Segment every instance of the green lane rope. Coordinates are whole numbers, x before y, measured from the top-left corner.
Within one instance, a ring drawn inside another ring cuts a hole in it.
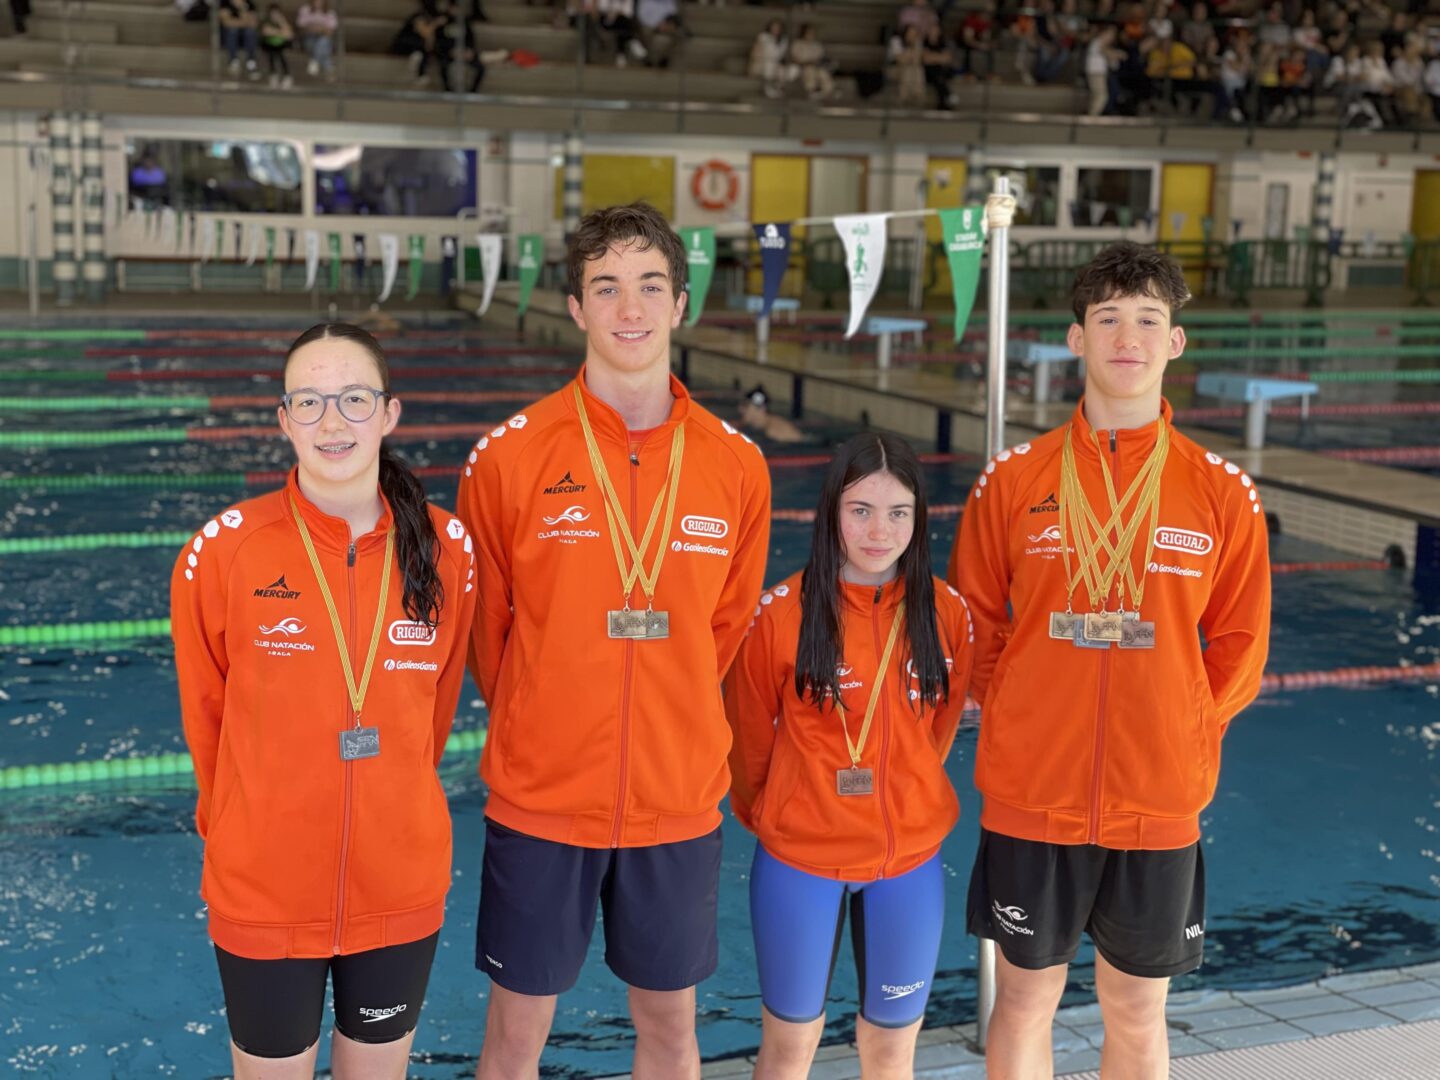
[[[11,555],[122,548],[141,548],[158,547],[177,548],[187,543],[194,536],[194,531],[176,531],[84,534],[25,538],[0,539],[0,555]]]
[[[0,477],[0,490],[31,490],[40,489],[50,492],[69,492],[116,488],[141,489],[243,488],[246,484],[246,474],[239,472],[183,474],[159,473],[122,474],[86,473]]]
[[[176,409],[208,411],[210,407],[210,398],[206,396],[171,396],[163,395],[122,397],[89,395],[51,398],[40,396],[0,396],[0,411],[79,411],[102,410]]]
[[[165,752],[157,754],[94,761],[84,760],[9,767],[0,770],[0,790],[8,790],[90,783],[126,779],[185,776],[193,780],[194,766],[189,754]],[[451,732],[444,747],[445,756],[470,755],[482,750],[486,741],[486,728],[474,728]]]
[[[28,646],[53,647],[89,646],[124,642],[142,638],[170,636],[171,624],[169,618],[151,618],[80,623],[19,626],[0,626],[0,647]]]
[[[114,431],[52,431],[0,432],[0,447],[89,447],[144,443],[175,443],[188,441],[188,434],[186,428],[146,428]]]
[[[0,330],[0,340],[44,340],[89,342],[102,341],[146,341],[149,333],[146,329],[57,328],[46,329],[6,328]]]
[[[1303,378],[1316,382],[1408,382],[1423,383],[1440,382],[1440,367],[1429,369],[1409,369],[1393,371],[1356,372],[1340,371],[1307,373]]]

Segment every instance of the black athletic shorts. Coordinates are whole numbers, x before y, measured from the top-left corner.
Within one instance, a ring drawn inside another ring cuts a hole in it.
[[[383,1043],[397,1041],[416,1029],[438,938],[438,932],[418,941],[329,958],[261,960],[239,957],[215,946],[232,1041],[245,1053],[264,1058],[291,1057],[304,1051],[318,1041],[323,1016],[327,975],[333,976],[336,1028],[345,1036],[360,1043]]]
[[[1113,850],[1091,845],[1060,845],[1018,839],[982,830],[968,896],[968,929],[972,934],[995,940],[1011,965],[1036,970],[1071,962],[1077,953],[1082,931],[1089,933],[1098,953],[1121,972],[1139,977],[1172,977],[1196,969],[1202,961],[1204,930],[1204,865],[1199,843],[1174,851]]]
[[[506,990],[536,996],[559,994],[571,988],[578,980],[594,927],[597,903],[602,907],[607,965],[626,984],[644,990],[671,991],[692,987],[713,973],[718,963],[717,906],[722,843],[720,830],[689,841],[630,848],[592,849],[535,838],[487,821],[477,928],[476,966]]]

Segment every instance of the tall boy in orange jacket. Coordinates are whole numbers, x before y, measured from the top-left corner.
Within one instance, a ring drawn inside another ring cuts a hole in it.
[[[982,835],[969,893],[969,929],[998,943],[997,998],[987,1053],[989,1076],[1011,1078],[1050,1076],[1052,1019],[1083,929],[1096,946],[1096,986],[1106,1023],[1102,1067],[1138,1077],[1163,1077],[1169,1059],[1163,1008],[1170,978],[1199,966],[1204,936],[1204,880],[1198,815],[1214,794],[1225,727],[1257,695],[1268,648],[1270,597],[1266,522],[1254,483],[1243,471],[1173,430],[1171,407],[1160,395],[1164,367],[1184,350],[1185,334],[1171,319],[1190,295],[1178,266],[1166,256],[1126,242],[1105,250],[1076,277],[1068,345],[1086,364],[1085,394],[1068,424],[1001,453],[985,467],[969,498],[948,575],[969,601],[978,626],[972,694],[984,703],[975,779],[983,796]]]
[[[744,636],[761,590],[769,531],[770,483],[763,457],[750,440],[699,406],[670,372],[669,338],[685,312],[686,253],[677,235],[654,208],[640,204],[591,213],[568,243],[569,311],[587,338],[585,363],[574,381],[481,437],[463,469],[457,512],[475,533],[479,603],[469,662],[490,708],[489,737],[480,770],[490,789],[475,963],[493,982],[478,1076],[485,1080],[535,1075],[559,994],[576,983],[599,905],[604,905],[607,965],[627,984],[636,1037],[634,1074],[639,1080],[699,1077],[694,986],[715,969],[721,802],[728,789],[730,737],[719,686]]]

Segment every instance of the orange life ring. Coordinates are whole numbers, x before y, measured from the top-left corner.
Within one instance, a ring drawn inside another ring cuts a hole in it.
[[[692,196],[699,206],[710,211],[722,211],[730,208],[735,204],[739,191],[739,179],[733,167],[720,159],[711,159],[696,168],[692,178],[691,190]],[[724,194],[718,199],[707,194],[707,180],[713,174],[722,177],[725,184]]]

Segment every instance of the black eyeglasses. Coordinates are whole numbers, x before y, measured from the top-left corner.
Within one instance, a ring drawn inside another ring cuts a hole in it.
[[[323,416],[329,401],[334,401],[341,416],[348,421],[361,424],[373,416],[380,401],[390,397],[389,391],[359,386],[347,388],[335,394],[324,394],[314,389],[304,388],[284,394],[281,400],[287,414],[292,421],[305,425],[317,423]]]

